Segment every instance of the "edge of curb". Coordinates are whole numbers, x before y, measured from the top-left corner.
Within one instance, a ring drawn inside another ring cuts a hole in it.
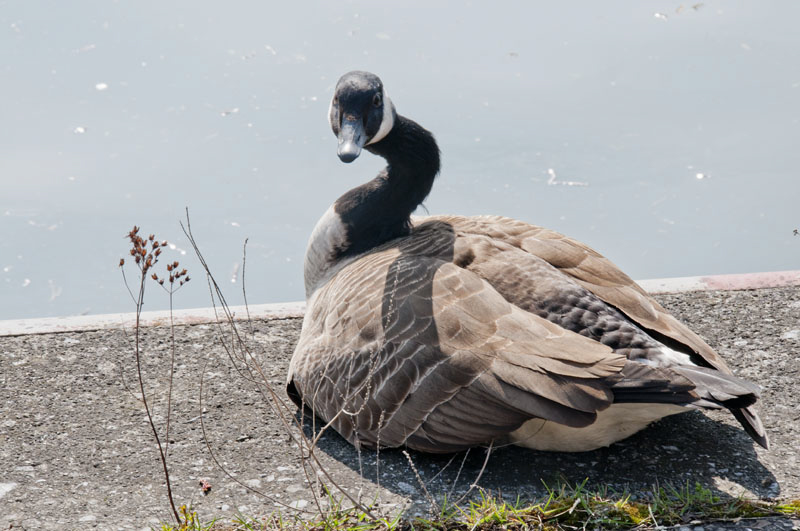
[[[800,286],[800,270],[769,272],[699,276],[640,280],[636,282],[649,294],[678,293],[700,291],[727,290],[746,290],[793,286]],[[92,331],[119,328],[131,328],[135,325],[136,313],[115,313],[109,314],[6,320],[0,320],[0,337],[69,332]],[[245,320],[249,317],[253,319],[266,320],[302,318],[305,310],[305,302],[287,302],[244,306],[234,306],[229,308],[234,320]],[[172,313],[174,325],[213,323],[225,317],[221,307],[176,310]],[[167,326],[170,321],[170,311],[147,311],[140,314],[140,326]]]

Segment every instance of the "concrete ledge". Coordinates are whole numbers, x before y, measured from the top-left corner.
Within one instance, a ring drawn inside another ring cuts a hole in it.
[[[741,290],[800,285],[800,271],[788,271],[651,279],[637,281],[642,288],[652,294],[718,290]],[[5,336],[99,330],[111,328],[132,327],[135,323],[135,313],[119,313],[113,314],[10,320],[0,321],[0,337]],[[275,319],[298,318],[304,316],[305,302],[287,302],[249,306],[250,317],[254,319]],[[198,324],[215,322],[218,316],[224,320],[219,308],[194,308],[196,309],[175,310],[173,314],[174,324]],[[160,326],[169,324],[169,311],[152,311],[142,313],[140,319],[141,326]],[[244,306],[235,306],[230,308],[236,320],[247,319],[248,312]]]
[[[11,336],[99,330],[112,328],[117,329],[122,327],[129,328],[134,327],[136,320],[136,313],[116,313],[111,314],[25,319],[0,321],[0,336]],[[249,316],[254,319],[275,319],[298,318],[304,316],[305,302],[291,302],[254,305],[249,305]],[[224,312],[219,308],[197,308],[172,311],[174,324],[203,324],[225,319]],[[168,325],[170,321],[170,311],[150,311],[141,313],[140,326],[161,326]],[[247,319],[248,312],[246,306],[234,306],[229,308],[237,320]]]
[[[729,290],[742,290],[794,286],[800,285],[800,271],[780,271],[771,272],[698,276],[642,280],[637,282],[646,291],[653,294],[666,293],[676,293],[698,291]]]

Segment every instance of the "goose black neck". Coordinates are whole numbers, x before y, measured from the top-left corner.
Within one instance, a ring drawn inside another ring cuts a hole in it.
[[[432,134],[412,120],[397,115],[393,128],[381,141],[366,147],[369,151],[386,159],[388,165],[376,178],[346,193],[336,201],[334,208],[347,230],[347,245],[338,251],[339,257],[358,254],[392,239],[409,234],[411,229],[410,215],[429,194],[440,167],[439,149]]]

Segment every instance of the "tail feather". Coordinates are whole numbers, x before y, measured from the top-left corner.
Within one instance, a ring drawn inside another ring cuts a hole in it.
[[[728,408],[741,424],[750,437],[765,449],[770,446],[762,422],[753,407],[761,392],[757,385],[744,379],[709,368],[685,365],[669,367],[658,367],[638,362],[628,361],[619,375],[619,380],[612,385],[615,403],[653,403],[674,404],[694,408],[715,409]]]
[[[619,380],[612,385],[612,390],[614,394],[614,403],[668,403],[683,405],[693,402],[697,399],[693,393],[695,386],[692,381],[670,369],[654,366],[638,362],[628,361],[618,376]]]
[[[690,380],[695,386],[695,393],[702,400],[718,404],[732,410],[745,408],[753,405],[757,400],[760,394],[760,389],[756,384],[729,374],[726,374],[714,369],[694,366],[679,366],[672,369]]]
[[[732,414],[740,423],[748,434],[761,446],[766,449],[769,449],[769,440],[762,423],[757,413],[752,406],[744,408],[731,410]]]

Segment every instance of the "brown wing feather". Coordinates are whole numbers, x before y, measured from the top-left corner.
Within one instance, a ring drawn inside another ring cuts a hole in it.
[[[658,339],[672,346],[695,354],[699,361],[726,374],[733,374],[724,360],[700,337],[671,315],[628,276],[609,260],[584,244],[553,231],[508,218],[493,216],[466,217],[454,216],[442,216],[435,218],[452,225],[457,233],[488,236],[497,242],[520,249],[540,258],[622,313]],[[731,410],[751,436],[764,447],[768,447],[768,441],[762,424],[754,407]]]
[[[568,331],[507,303],[486,281],[452,263],[454,235],[449,225],[432,223],[417,229],[411,237],[392,242],[344,266],[311,298],[300,339],[290,366],[289,380],[307,405],[351,442],[390,446],[405,445],[427,451],[452,451],[483,443],[513,430],[532,417],[541,417],[576,427],[593,423],[596,412],[608,406],[614,398],[610,388],[626,359],[601,344]]]
[[[708,365],[728,374],[732,373],[722,358],[696,334],[670,314],[628,276],[609,260],[584,244],[556,232],[508,218],[488,216],[470,217],[447,216],[439,218],[453,225],[456,231],[475,234],[487,234],[493,238],[528,252],[544,260],[646,329],[651,330],[683,345],[702,358]]]

